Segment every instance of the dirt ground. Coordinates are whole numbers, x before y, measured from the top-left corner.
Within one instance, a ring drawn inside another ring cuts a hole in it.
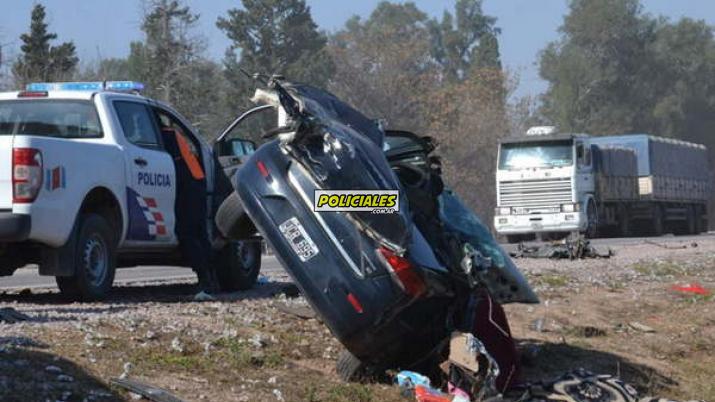
[[[28,316],[31,320],[10,324],[0,322],[0,401],[131,401],[135,396],[109,383],[110,379],[126,375],[161,387],[188,401],[404,401],[396,388],[387,384],[345,384],[334,373],[334,361],[341,347],[318,320],[285,312],[287,308],[305,312],[308,307],[285,275],[274,275],[249,292],[222,295],[220,302],[193,303],[191,283],[145,283],[117,288],[109,301],[102,303],[65,304],[54,290],[16,291],[0,295],[0,307],[10,307]],[[715,291],[715,240],[707,238],[695,244],[670,242],[667,248],[650,243],[617,248],[615,258],[578,261],[518,259],[517,264],[524,270],[543,302],[539,305],[508,305],[507,311],[524,360],[526,380],[548,379],[580,366],[594,372],[618,375],[647,395],[679,399],[715,400],[715,305],[713,297],[683,293],[672,286],[696,283]]]

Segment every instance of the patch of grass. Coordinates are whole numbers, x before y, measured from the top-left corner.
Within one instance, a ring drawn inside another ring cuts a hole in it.
[[[302,389],[298,391],[297,400],[309,402],[372,402],[407,401],[400,393],[397,387],[373,384],[343,383],[333,383],[321,380],[316,381],[317,379],[312,382],[306,384],[306,382],[301,383]]]
[[[173,353],[153,353],[146,356],[146,361],[152,365],[162,369],[165,368],[178,368],[186,370],[192,370],[200,368],[202,365],[202,360],[199,356],[193,355],[184,355]]]
[[[631,268],[640,274],[653,277],[665,277],[672,276],[685,275],[689,272],[683,265],[667,260],[657,260],[659,261],[642,262],[638,262],[632,265]]]
[[[682,301],[692,304],[704,303],[709,302],[715,300],[715,294],[704,295],[694,294],[687,297],[682,297]]]
[[[238,338],[221,338],[213,344],[218,350],[214,352],[221,356],[225,356],[227,361],[235,368],[243,368],[248,366],[259,367],[265,367],[274,368],[282,365],[286,362],[279,350],[275,350],[269,347],[259,350],[252,350],[250,346],[243,342]]]
[[[683,382],[687,382],[688,386],[682,387],[680,392],[674,397],[686,399],[694,399],[708,401],[715,401],[715,384],[712,380],[715,376],[715,364],[704,364],[693,359],[686,359],[675,362],[675,366],[677,366],[681,369],[684,378]]]
[[[563,275],[557,274],[547,274],[540,276],[536,277],[534,281],[536,285],[540,285],[545,286],[556,288],[557,287],[562,287],[566,286],[569,282],[569,278]]]
[[[366,402],[373,401],[373,392],[368,386],[361,384],[339,384],[330,387],[327,392],[325,401],[336,402]]]

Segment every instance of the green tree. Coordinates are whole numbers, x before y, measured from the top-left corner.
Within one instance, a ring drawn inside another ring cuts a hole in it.
[[[189,119],[193,124],[200,127],[203,134],[208,137],[214,137],[220,128],[228,122],[220,103],[221,79],[220,66],[204,57],[205,45],[202,39],[192,34],[199,16],[191,12],[189,7],[176,0],[154,0],[149,3],[141,25],[145,40],[130,43],[130,56],[125,63],[118,61],[105,61],[99,68],[105,67],[106,72],[117,72],[116,67],[125,67],[125,77],[146,83],[146,95],[167,102]]]
[[[21,49],[22,53],[14,64],[12,70],[16,85],[21,86],[31,81],[58,81],[70,79],[74,72],[78,62],[75,52],[75,45],[71,42],[65,42],[55,47],[50,43],[57,38],[57,34],[47,32],[48,25],[45,21],[46,14],[44,6],[36,4],[33,9],[31,15],[30,32],[20,35],[22,43]]]
[[[550,44],[542,53],[540,63],[540,74],[551,84],[543,99],[543,114],[564,130],[589,132],[603,134],[646,131],[654,134],[709,142],[707,127],[712,125],[715,108],[715,86],[711,78],[715,68],[715,45],[712,28],[702,21],[683,19],[676,23],[643,14],[639,0],[575,0],[570,3],[570,11],[564,20],[559,41]]]
[[[454,15],[446,10],[441,21],[434,20],[430,22],[430,28],[433,46],[432,53],[450,81],[462,80],[466,78],[471,68],[490,68],[501,69],[501,64],[498,46],[497,36],[500,32],[499,28],[495,27],[496,18],[484,14],[482,8],[482,0],[458,0],[455,5]]]
[[[230,85],[230,90],[226,95],[226,102],[233,111],[249,106],[248,100],[255,85],[241,72],[241,68],[249,73],[280,74],[294,81],[300,81],[324,87],[332,75],[333,65],[325,49],[327,39],[318,29],[304,0],[242,0],[242,9],[237,8],[229,10],[227,17],[219,17],[217,25],[233,43],[227,51],[224,62],[226,79]]]

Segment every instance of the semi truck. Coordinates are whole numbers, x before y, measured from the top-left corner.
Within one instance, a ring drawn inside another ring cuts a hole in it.
[[[630,134],[603,136],[574,133],[558,133],[554,127],[531,127],[525,135],[506,138],[500,142],[496,169],[497,203],[494,220],[495,231],[511,243],[532,239],[537,236],[544,238],[580,233],[592,238],[600,236],[660,235],[667,231],[676,234],[696,234],[708,229],[707,203],[710,195],[711,180],[706,147],[699,144],[645,134]]]

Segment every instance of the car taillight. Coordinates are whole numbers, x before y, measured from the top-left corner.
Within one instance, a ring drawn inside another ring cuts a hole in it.
[[[14,148],[12,155],[12,174],[13,196],[13,203],[30,203],[35,200],[41,188],[43,175],[42,174],[42,155],[40,150],[32,148]]]
[[[404,291],[414,297],[418,297],[425,293],[426,289],[426,285],[423,279],[409,260],[394,253],[393,251],[383,247],[378,248],[378,255],[381,256],[393,276]]]

